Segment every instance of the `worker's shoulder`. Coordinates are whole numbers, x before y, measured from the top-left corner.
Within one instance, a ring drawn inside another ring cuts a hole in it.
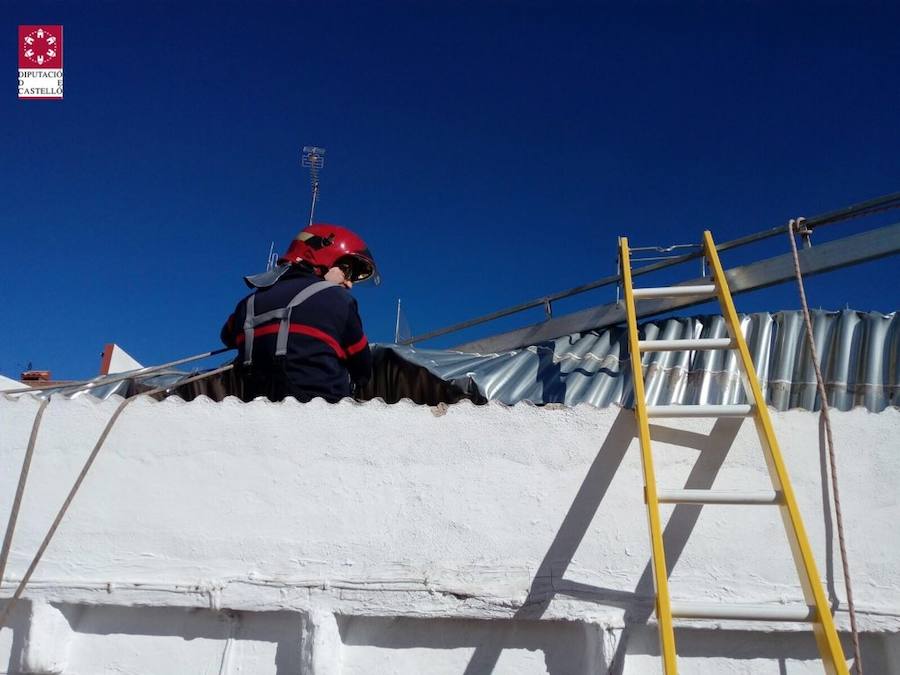
[[[341,285],[325,281],[327,285],[310,297],[311,302],[315,297],[321,302],[337,303],[341,305],[356,306],[356,299]],[[324,281],[318,277],[307,275],[299,275],[282,279],[276,285],[279,295],[293,297],[315,284]]]

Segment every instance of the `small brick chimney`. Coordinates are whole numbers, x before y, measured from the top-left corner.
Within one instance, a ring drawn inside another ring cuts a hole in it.
[[[51,371],[47,370],[26,370],[21,373],[21,381],[25,383],[34,382],[47,382],[51,380]]]

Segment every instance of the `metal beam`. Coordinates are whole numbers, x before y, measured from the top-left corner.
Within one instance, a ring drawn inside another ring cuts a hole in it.
[[[597,288],[617,283],[619,276],[616,274],[585,284],[558,292],[469,320],[399,341],[398,344],[405,345],[420,343],[437,337],[456,332],[536,307],[544,306],[550,318],[553,302]],[[872,199],[835,211],[815,216],[804,220],[803,225],[808,230],[849,219],[862,217],[900,206],[900,191]],[[788,232],[789,224],[781,225],[725,242],[717,244],[717,251],[721,252],[777,236],[782,236]],[[656,263],[632,269],[632,276],[636,277],[701,257],[699,244],[696,251],[665,258]]]
[[[519,329],[459,345],[451,349],[460,351],[482,353],[506,351],[556,338],[564,335],[605,328],[625,321],[624,305],[612,303],[584,310]],[[799,255],[803,275],[809,276],[884,257],[900,252],[900,224],[895,224],[800,250]],[[733,295],[782,283],[794,279],[793,260],[791,254],[785,254],[728,270],[726,275]],[[637,317],[642,318],[707,302],[708,299],[685,296],[653,300],[643,300],[637,302]],[[679,286],[707,283],[709,279],[700,278],[682,282]]]

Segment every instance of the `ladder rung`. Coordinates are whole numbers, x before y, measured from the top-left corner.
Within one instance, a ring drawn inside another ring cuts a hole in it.
[[[672,351],[705,350],[730,349],[736,346],[731,338],[700,338],[698,339],[654,340],[648,340],[638,341],[639,350],[642,352],[653,351]]]
[[[708,285],[694,285],[663,287],[633,288],[633,298],[640,299],[670,297],[716,295],[716,285],[710,284]]]
[[[802,622],[813,621],[816,615],[815,607],[799,605],[788,606],[753,605],[749,604],[726,605],[721,603],[672,601],[671,606],[672,617],[686,619],[707,619]]]
[[[675,489],[671,490],[658,490],[658,502],[668,504],[733,505],[778,505],[782,502],[780,493],[773,491],[715,491],[703,489]]]
[[[710,417],[742,417],[753,416],[756,407],[748,404],[728,405],[689,405],[669,405],[647,406],[646,409],[648,417],[667,418],[682,417],[687,418]]]

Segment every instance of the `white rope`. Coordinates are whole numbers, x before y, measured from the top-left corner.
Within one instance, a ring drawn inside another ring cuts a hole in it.
[[[861,654],[848,559],[847,555],[838,483],[836,457],[829,413],[829,406],[823,378],[815,346],[811,320],[804,287],[795,237],[795,233],[807,233],[799,228],[805,219],[799,218],[789,222],[789,235],[796,277],[806,329],[806,335],[815,372],[821,407],[820,413],[824,423],[826,433],[835,516],[851,629],[854,654],[854,668],[857,675],[863,675]]]
[[[4,627],[9,616],[17,602],[20,598],[76,495],[113,426],[126,407],[139,397],[145,395],[150,396],[177,388],[185,384],[221,373],[233,368],[233,363],[186,379],[167,387],[161,387],[127,398],[120,403],[107,423],[92,450],[33,559],[10,600],[6,604],[0,617],[0,628]],[[32,433],[32,442],[36,437],[40,419],[40,415],[36,420]],[[6,537],[11,540],[13,532],[8,530]],[[32,452],[34,443],[30,443]],[[20,486],[24,489],[24,484],[20,482]],[[44,411],[40,408],[39,415]]]
[[[41,402],[36,414],[20,473],[16,494],[14,498],[0,557],[0,585],[1,585],[6,568],[19,512],[23,498],[40,424],[45,410],[49,402],[49,397]]]

